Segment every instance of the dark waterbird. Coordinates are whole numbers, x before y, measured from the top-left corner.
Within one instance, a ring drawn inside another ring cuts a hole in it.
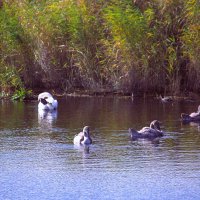
[[[181,114],[181,120],[184,122],[200,122],[200,106],[199,104],[197,112],[194,112],[190,114],[182,113]]]
[[[143,127],[141,130],[137,131],[131,128],[129,128],[129,132],[132,140],[142,138],[153,139],[158,137],[162,137],[164,133],[163,132],[160,127],[160,122],[157,120],[155,120],[150,123],[150,127]]]

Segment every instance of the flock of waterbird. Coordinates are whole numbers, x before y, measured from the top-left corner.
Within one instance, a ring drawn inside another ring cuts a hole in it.
[[[143,127],[141,130],[137,131],[131,128],[129,128],[129,133],[132,140],[135,140],[141,138],[153,139],[158,137],[162,137],[164,135],[164,131],[160,128],[161,121],[160,123],[158,120],[154,120],[150,123],[150,127]],[[44,92],[38,95],[38,97],[39,104],[38,105],[38,110],[41,111],[50,111],[57,110],[58,106],[58,101],[55,99],[53,97],[50,93],[46,92]],[[83,131],[79,133],[74,137],[73,141],[74,145],[88,145],[92,144],[92,140],[90,134],[90,127],[86,125],[83,129]],[[184,122],[200,122],[200,106],[198,106],[198,108],[197,112],[192,112],[194,113],[188,114],[182,113],[181,116],[181,120]],[[160,96],[161,101],[165,103],[173,101],[171,97],[164,97]]]
[[[181,120],[184,122],[200,122],[200,106],[199,104],[197,111],[198,112],[192,112],[191,114],[181,113]],[[168,103],[173,102],[173,98],[171,97],[162,97],[160,94],[160,98],[163,103]]]

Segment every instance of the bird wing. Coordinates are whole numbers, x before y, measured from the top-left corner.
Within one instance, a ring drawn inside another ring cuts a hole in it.
[[[84,139],[84,133],[82,132],[81,132],[76,135],[80,138],[80,142],[82,142]]]
[[[192,113],[188,116],[192,117],[195,117],[200,116],[200,114],[195,112]]]

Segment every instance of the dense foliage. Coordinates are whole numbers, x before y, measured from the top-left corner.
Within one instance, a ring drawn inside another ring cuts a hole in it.
[[[154,93],[167,92],[174,94],[187,91],[199,92],[200,88],[200,61],[198,57],[200,50],[200,3],[196,0],[149,0],[143,1],[135,0],[24,0],[4,0],[0,5],[0,79],[1,95],[5,96],[15,92],[14,97],[26,95],[29,91],[37,88],[48,89],[55,89],[68,92],[78,89],[100,92],[104,90],[114,92],[140,92],[145,93],[150,92]]]

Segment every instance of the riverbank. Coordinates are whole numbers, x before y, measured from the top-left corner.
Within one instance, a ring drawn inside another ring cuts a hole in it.
[[[68,92],[63,90],[59,88],[53,88],[55,89],[49,88],[34,88],[33,90],[29,89],[20,91],[20,90],[15,91],[11,89],[8,93],[3,92],[0,98],[0,99],[15,100],[24,101],[37,100],[39,94],[43,92],[48,92],[52,94],[55,98],[70,97],[85,97],[116,98],[125,98],[133,100],[137,98],[138,99],[146,99],[150,98],[157,99],[161,100],[161,97],[169,97],[174,101],[183,101],[192,102],[199,101],[200,97],[199,93],[191,92],[175,94],[169,93],[159,93],[155,91],[153,92],[146,92],[142,91],[138,92],[130,92],[119,90],[103,89],[93,90],[75,89]]]
[[[52,89],[48,89],[50,90],[45,89],[41,90],[42,89],[37,89],[28,96],[27,96],[22,100],[28,101],[33,100],[37,100],[39,94],[46,91],[46,92],[50,92],[55,98],[72,97],[86,97],[90,98],[94,97],[105,98],[118,98],[129,99],[133,101],[136,99],[150,99],[148,98],[156,99],[162,101],[159,94],[153,93],[155,94],[149,93],[131,93],[120,91],[115,91],[105,90],[99,91],[79,90],[74,90],[73,92],[69,92],[69,93],[58,90]],[[161,96],[170,97],[172,100],[172,102],[178,102],[182,101],[189,102],[195,102],[200,101],[200,97],[199,94],[190,92],[188,95],[182,94],[176,95],[166,94],[168,95],[163,95]]]
[[[85,93],[91,95],[115,95],[124,96],[128,95],[139,96],[163,94],[178,95],[190,91],[196,93],[200,91],[199,55],[200,49],[198,45],[200,41],[199,17],[200,7],[193,1],[164,1],[160,3],[153,1],[149,2],[133,1],[97,1],[89,3],[85,1],[53,1],[25,1],[21,2],[9,1],[3,2],[0,6],[0,54],[0,84],[2,96],[7,96],[6,88],[12,88],[15,94],[13,98],[24,98],[30,90],[34,91],[37,88],[59,88],[67,94],[71,93],[78,88]]]

